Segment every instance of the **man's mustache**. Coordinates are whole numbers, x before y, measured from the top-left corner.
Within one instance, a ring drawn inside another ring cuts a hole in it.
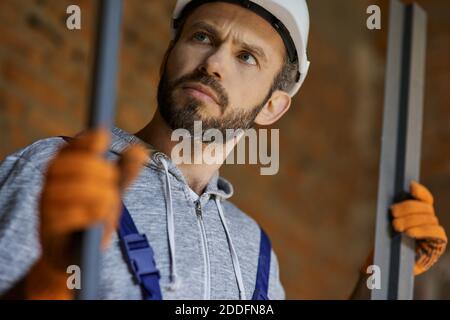
[[[215,92],[218,100],[218,104],[221,109],[222,113],[224,112],[228,105],[229,101],[228,96],[225,90],[221,84],[213,77],[209,75],[199,72],[195,72],[184,76],[174,81],[172,88],[174,88],[188,82],[197,82],[203,85],[208,87]]]

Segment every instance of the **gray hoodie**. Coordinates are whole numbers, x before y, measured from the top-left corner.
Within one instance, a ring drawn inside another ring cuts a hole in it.
[[[156,152],[144,167],[137,179],[130,185],[123,197],[123,202],[128,209],[140,233],[145,233],[154,251],[156,265],[161,275],[160,283],[163,299],[251,299],[255,286],[260,240],[260,229],[256,222],[227,200],[233,195],[232,185],[217,173],[209,182],[203,194],[199,198],[188,186],[180,170],[162,153]],[[5,158],[0,165],[0,295],[4,293],[25,275],[40,255],[41,250],[38,239],[38,214],[37,205],[45,171],[49,160],[65,142],[60,136],[40,140]],[[102,252],[101,262],[100,299],[142,299],[141,290],[134,280],[122,255],[116,233],[109,248]],[[141,139],[118,128],[114,128],[108,158],[115,160],[124,149],[131,144],[139,143],[149,147]],[[285,299],[285,294],[279,278],[278,260],[272,250],[268,299]],[[202,210],[196,213],[196,207]]]

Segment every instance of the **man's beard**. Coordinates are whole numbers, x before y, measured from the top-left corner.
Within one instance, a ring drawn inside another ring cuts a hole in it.
[[[181,129],[186,129],[194,138],[194,121],[201,121],[202,127],[202,138],[206,130],[215,129],[219,130],[224,138],[227,138],[226,129],[239,130],[245,130],[253,127],[255,119],[270,97],[273,91],[272,88],[262,103],[248,110],[239,110],[222,117],[205,117],[200,114],[200,108],[205,106],[202,102],[192,96],[182,105],[176,102],[174,96],[175,89],[181,88],[183,84],[190,82],[196,82],[208,87],[216,94],[219,106],[223,115],[230,106],[228,96],[220,83],[213,77],[198,70],[173,81],[169,81],[165,70],[159,82],[157,96],[159,113],[172,130]]]

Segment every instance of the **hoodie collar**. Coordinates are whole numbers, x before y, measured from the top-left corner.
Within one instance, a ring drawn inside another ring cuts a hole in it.
[[[188,187],[185,179],[181,171],[171,160],[169,156],[168,156],[151,145],[145,142],[136,136],[127,132],[124,130],[117,127],[112,127],[112,134],[111,149],[115,154],[119,154],[131,144],[139,144],[152,151],[152,156],[146,164],[147,167],[153,167],[160,171],[164,170],[159,157],[164,157],[167,164],[169,173],[184,187]],[[233,195],[234,191],[232,184],[220,175],[218,170],[211,178],[206,187],[202,195],[214,195],[223,199],[228,199]]]

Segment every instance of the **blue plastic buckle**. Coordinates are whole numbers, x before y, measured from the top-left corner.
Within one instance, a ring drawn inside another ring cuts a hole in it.
[[[127,255],[128,260],[136,279],[139,285],[142,281],[142,276],[155,274],[160,279],[160,274],[158,269],[156,268],[154,260],[154,254],[145,234],[136,234],[130,234],[122,237],[122,242],[123,248]]]

